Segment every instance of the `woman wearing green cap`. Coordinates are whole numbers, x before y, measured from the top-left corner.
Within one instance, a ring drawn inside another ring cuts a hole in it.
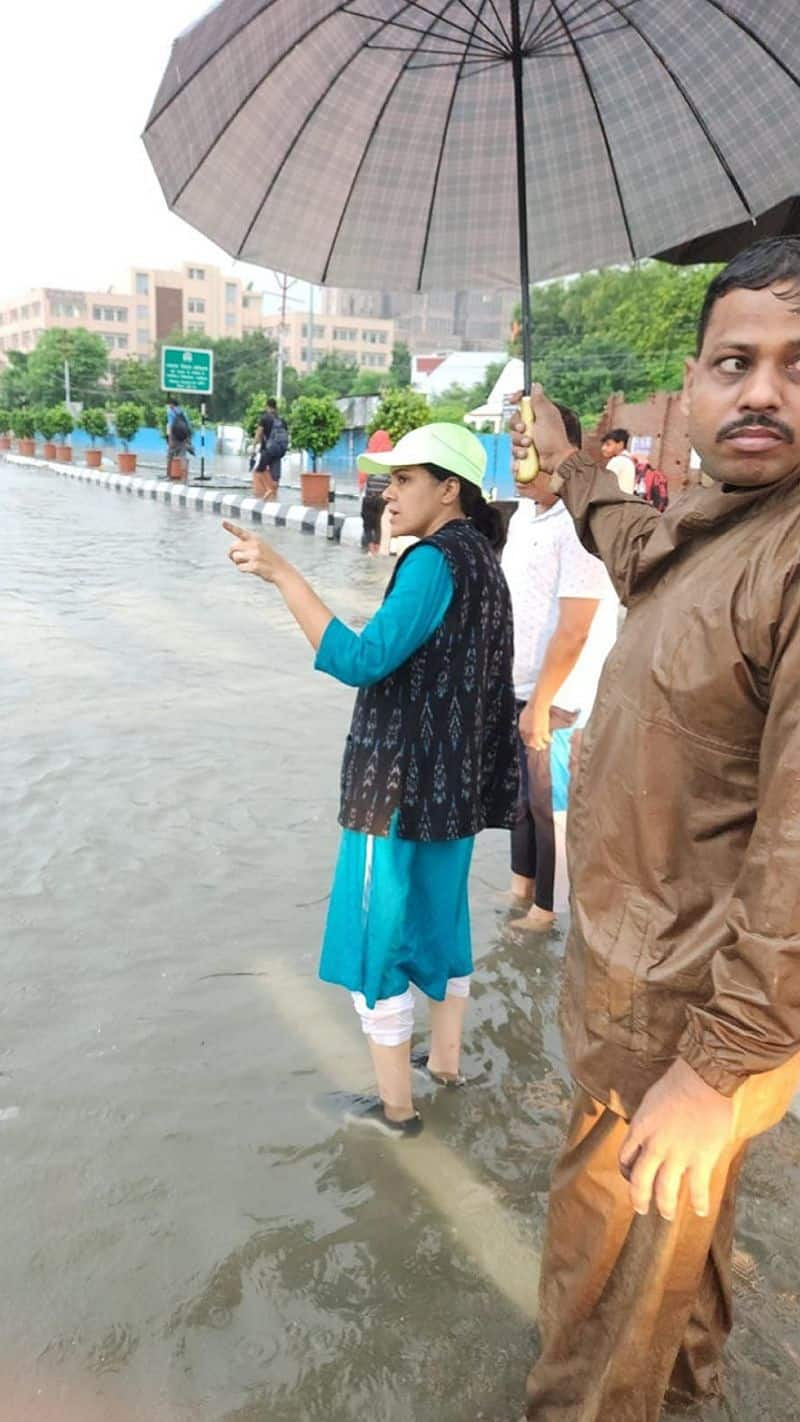
[[[410,1046],[413,1027],[412,983],[431,999],[431,1040],[426,1069],[439,1082],[458,1085],[461,1038],[472,968],[467,882],[475,834],[484,827],[512,827],[517,793],[516,716],[512,682],[513,635],[509,594],[495,552],[501,533],[500,515],[481,496],[486,454],[478,438],[463,426],[441,423],[411,431],[389,452],[360,456],[359,470],[391,475],[385,494],[394,533],[419,539],[398,561],[381,607],[359,635],[343,625],[321,601],[297,570],[260,538],[229,523],[223,525],[237,537],[229,555],[238,568],[272,582],[316,651],[315,667],[359,689],[341,773],[341,841],[322,951],[320,977],[349,989],[368,1039],[380,1097],[349,1112],[349,1119],[396,1135],[416,1135],[423,1126],[412,1100]]]

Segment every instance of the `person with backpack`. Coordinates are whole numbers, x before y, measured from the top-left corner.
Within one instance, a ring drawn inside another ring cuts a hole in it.
[[[413,1103],[410,1049],[414,1017],[413,984],[430,999],[431,1044],[424,1070],[440,1084],[458,1086],[461,1034],[469,997],[472,960],[467,884],[475,834],[486,827],[512,828],[517,796],[516,714],[512,680],[513,632],[510,596],[496,553],[502,531],[500,515],[481,495],[487,455],[477,437],[461,425],[433,423],[405,434],[390,452],[360,455],[358,468],[391,477],[384,498],[391,511],[393,532],[419,539],[398,561],[381,607],[359,634],[340,623],[294,567],[256,535],[225,521],[223,526],[236,538],[228,554],[238,569],[274,584],[316,653],[314,668],[359,689],[341,771],[340,848],[330,900],[320,967],[322,980],[348,989],[369,1044],[378,1087],[378,1099],[353,1101],[344,1119],[398,1138],[418,1135],[423,1123]]]
[[[251,463],[253,490],[257,497],[267,500],[276,499],[282,471],[282,459],[288,450],[289,436],[286,424],[278,412],[277,401],[271,397],[260,417],[254,439],[254,457]]]
[[[195,453],[192,442],[192,429],[185,411],[174,394],[170,394],[167,399],[166,426],[167,442],[167,477],[172,478],[172,460],[181,461],[183,468],[181,478],[185,481],[188,475],[188,461],[187,456]]]
[[[634,492],[660,512],[664,512],[669,504],[669,495],[667,479],[662,470],[654,468],[647,458],[639,458],[633,457],[636,469],[636,479]]]

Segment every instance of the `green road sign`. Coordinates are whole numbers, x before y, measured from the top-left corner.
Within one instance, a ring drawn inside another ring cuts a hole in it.
[[[213,354],[211,350],[164,346],[162,350],[161,373],[161,387],[166,391],[192,392],[203,395],[210,395],[213,390]]]

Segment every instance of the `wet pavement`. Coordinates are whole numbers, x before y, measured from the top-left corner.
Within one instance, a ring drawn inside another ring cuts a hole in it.
[[[474,1082],[461,1093],[419,1092],[427,1131],[411,1144],[354,1135],[329,1116],[327,1094],[369,1086],[365,1048],[346,995],[316,982],[316,959],[335,848],[338,763],[353,693],[312,672],[310,649],[270,588],[237,575],[224,557],[227,541],[215,518],[0,464],[4,554],[0,568],[4,948],[0,1002],[0,1146],[2,1150],[0,1420],[11,1422],[516,1422],[535,1339],[536,1279],[550,1165],[563,1125],[568,1088],[554,1022],[562,937],[518,944],[505,933],[505,836],[481,836],[472,881],[476,974],[464,1067]],[[737,1258],[737,1323],[730,1352],[729,1418],[789,1422],[800,1413],[800,1123],[791,1118],[753,1150],[745,1174]],[[362,623],[379,600],[388,568],[354,550],[278,529],[272,536],[347,621]]]

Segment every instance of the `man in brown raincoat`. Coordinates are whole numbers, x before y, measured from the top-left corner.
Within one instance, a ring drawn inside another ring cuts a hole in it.
[[[701,315],[697,357],[687,362],[684,396],[691,438],[714,485],[690,490],[663,514],[620,491],[615,477],[569,446],[557,408],[534,386],[535,444],[588,549],[602,557],[629,615],[604,672],[572,793],[568,831],[572,901],[561,1023],[577,1091],[566,1144],[555,1168],[543,1265],[540,1357],[529,1378],[526,1416],[539,1422],[656,1422],[662,1406],[715,1398],[721,1391],[721,1349],[730,1325],[732,1236],[736,1181],[748,1139],[782,1118],[800,1075],[800,239],[762,242],[734,259],[711,283]],[[513,450],[520,459],[529,441],[516,425]]]

